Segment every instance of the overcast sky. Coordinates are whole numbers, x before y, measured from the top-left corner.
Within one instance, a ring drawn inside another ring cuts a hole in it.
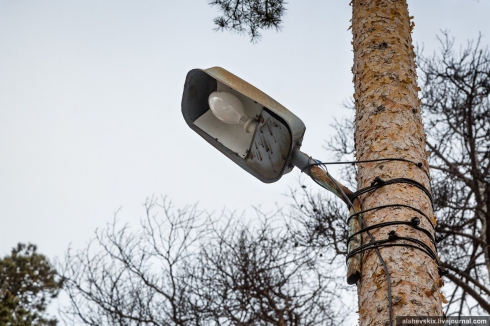
[[[274,184],[263,184],[236,166],[187,127],[182,117],[180,105],[185,76],[190,69],[221,66],[263,90],[301,118],[307,128],[302,150],[319,159],[329,158],[322,146],[332,131],[329,124],[333,118],[348,114],[341,103],[352,96],[352,55],[350,25],[351,8],[348,0],[290,0],[281,32],[264,32],[262,42],[250,44],[248,36],[213,31],[213,19],[219,13],[204,0],[152,0],[138,1],[116,0],[0,0],[0,256],[6,255],[17,242],[33,242],[49,257],[62,257],[69,245],[79,250],[93,237],[94,231],[112,220],[115,211],[123,221],[136,221],[144,214],[143,203],[151,195],[166,195],[178,206],[195,203],[209,211],[249,209],[253,205],[261,205],[266,210],[288,204],[288,187],[297,187],[298,170],[293,171]],[[424,46],[428,54],[439,47],[435,37],[441,29],[448,29],[460,44],[483,33],[483,44],[490,44],[490,1],[456,0],[409,0],[410,14],[415,17],[414,42]]]

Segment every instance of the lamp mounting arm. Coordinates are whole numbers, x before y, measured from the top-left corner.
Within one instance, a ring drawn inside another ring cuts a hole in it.
[[[326,172],[319,167],[316,161],[306,154],[296,149],[293,152],[290,162],[297,167],[303,172],[309,175],[312,179],[344,201],[348,207],[351,216],[356,213],[361,211],[361,204],[358,198],[351,202],[350,198],[353,193],[350,189],[343,185]],[[347,284],[355,284],[361,278],[361,270],[362,254],[357,254],[347,260]],[[348,236],[350,237],[361,230],[361,225],[358,217],[349,218],[348,227]],[[348,245],[348,253],[361,246],[362,242],[361,236],[359,234],[354,236]]]

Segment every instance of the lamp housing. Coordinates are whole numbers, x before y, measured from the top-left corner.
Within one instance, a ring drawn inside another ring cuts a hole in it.
[[[188,126],[209,143],[246,171],[265,183],[271,183],[280,179],[282,175],[291,171],[293,167],[290,161],[294,149],[299,150],[306,129],[304,123],[295,115],[279,103],[255,87],[219,66],[207,69],[193,69],[187,73],[182,100],[182,113]],[[234,95],[243,106],[244,113],[254,124],[254,128],[247,128],[240,124],[232,124],[223,122],[215,116],[210,108],[208,100],[212,92],[225,92]]]

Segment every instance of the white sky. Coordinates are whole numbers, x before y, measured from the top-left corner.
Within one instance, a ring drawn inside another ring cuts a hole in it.
[[[189,129],[182,118],[180,104],[185,76],[190,69],[221,66],[256,86],[283,104],[303,120],[307,128],[302,150],[319,159],[329,158],[322,146],[332,131],[329,125],[332,118],[347,114],[341,103],[353,94],[351,69],[352,59],[350,24],[351,9],[347,0],[290,0],[281,33],[264,32],[262,41],[253,45],[246,36],[214,31],[213,18],[219,13],[204,0],[71,0],[0,0],[0,256],[6,255],[17,242],[37,243],[41,252],[52,258],[63,256],[70,243],[74,249],[82,249],[98,228],[113,220],[113,213],[122,207],[118,216],[125,221],[138,220],[144,213],[142,204],[152,195],[167,195],[178,206],[199,202],[201,208],[211,211],[224,209],[242,210],[261,204],[265,211],[288,204],[285,195],[290,187],[297,187],[299,172],[293,171],[274,184],[263,184],[236,166]],[[461,44],[483,33],[483,44],[490,44],[490,1],[458,0],[409,0],[410,13],[415,17],[414,43],[425,44],[426,53],[438,48],[436,37],[440,29],[449,29]]]

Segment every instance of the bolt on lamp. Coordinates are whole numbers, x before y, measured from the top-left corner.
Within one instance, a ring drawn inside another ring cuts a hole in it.
[[[188,126],[213,146],[246,171],[265,183],[271,183],[278,180],[296,166],[330,191],[345,201],[343,193],[352,193],[349,189],[343,186],[316,165],[316,161],[300,151],[306,127],[298,117],[276,101],[255,87],[219,66],[207,69],[193,69],[187,73],[182,100],[182,113]],[[349,259],[347,283],[353,284],[360,278],[360,254]],[[349,236],[360,229],[358,218],[351,218],[349,224]],[[350,242],[349,251],[360,245],[360,235]]]

